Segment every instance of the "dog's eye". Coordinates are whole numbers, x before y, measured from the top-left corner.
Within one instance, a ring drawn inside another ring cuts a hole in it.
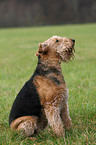
[[[56,42],[59,42],[58,38],[57,40],[56,38]]]

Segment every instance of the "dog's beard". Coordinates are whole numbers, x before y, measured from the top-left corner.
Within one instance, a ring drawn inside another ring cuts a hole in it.
[[[70,48],[66,47],[62,47],[62,49],[58,50],[57,51],[57,52],[60,56],[62,61],[67,62],[74,59],[74,51],[75,53],[74,47]]]

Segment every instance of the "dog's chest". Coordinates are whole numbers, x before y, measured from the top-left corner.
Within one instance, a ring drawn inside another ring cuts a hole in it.
[[[68,94],[67,90],[66,85],[63,81],[63,83],[60,83],[58,80],[58,78],[49,79],[45,77],[41,76],[36,76],[34,80],[34,83],[35,85],[40,98],[41,104],[42,105],[50,103],[50,104],[57,105],[62,104],[63,100],[64,100],[66,99],[68,95],[66,94]]]

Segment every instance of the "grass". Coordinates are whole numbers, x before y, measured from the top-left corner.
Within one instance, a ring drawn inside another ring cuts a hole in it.
[[[53,26],[26,28],[18,28],[0,29],[0,145],[30,145],[30,144],[35,145],[92,145],[96,145],[96,105],[95,107],[96,100],[96,24],[83,24],[81,25],[69,25]],[[70,115],[72,119],[73,124],[73,128],[69,131],[65,130],[65,138],[60,137],[56,137],[53,133],[49,128],[43,131],[34,138],[33,139],[25,138],[21,135],[16,132],[11,131],[9,127],[8,120],[10,110],[15,97],[24,83],[24,82],[28,80],[34,71],[37,63],[37,59],[34,55],[38,48],[38,43],[43,41],[54,35],[70,37],[76,40],[76,44],[75,49],[76,49],[74,61],[70,62],[67,64],[62,63],[62,69],[69,91],[69,105]]]

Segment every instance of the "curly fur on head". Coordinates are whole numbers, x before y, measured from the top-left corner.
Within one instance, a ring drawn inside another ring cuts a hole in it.
[[[48,48],[49,50],[51,47],[51,51],[52,53],[52,49],[56,51],[56,52],[60,57],[62,61],[67,62],[72,58],[73,60],[74,56],[74,51],[75,53],[74,44],[75,40],[73,39],[72,39],[65,37],[54,36],[50,38],[46,41],[44,41],[44,42],[39,44],[39,52],[40,54],[43,50],[44,54],[48,52]]]

